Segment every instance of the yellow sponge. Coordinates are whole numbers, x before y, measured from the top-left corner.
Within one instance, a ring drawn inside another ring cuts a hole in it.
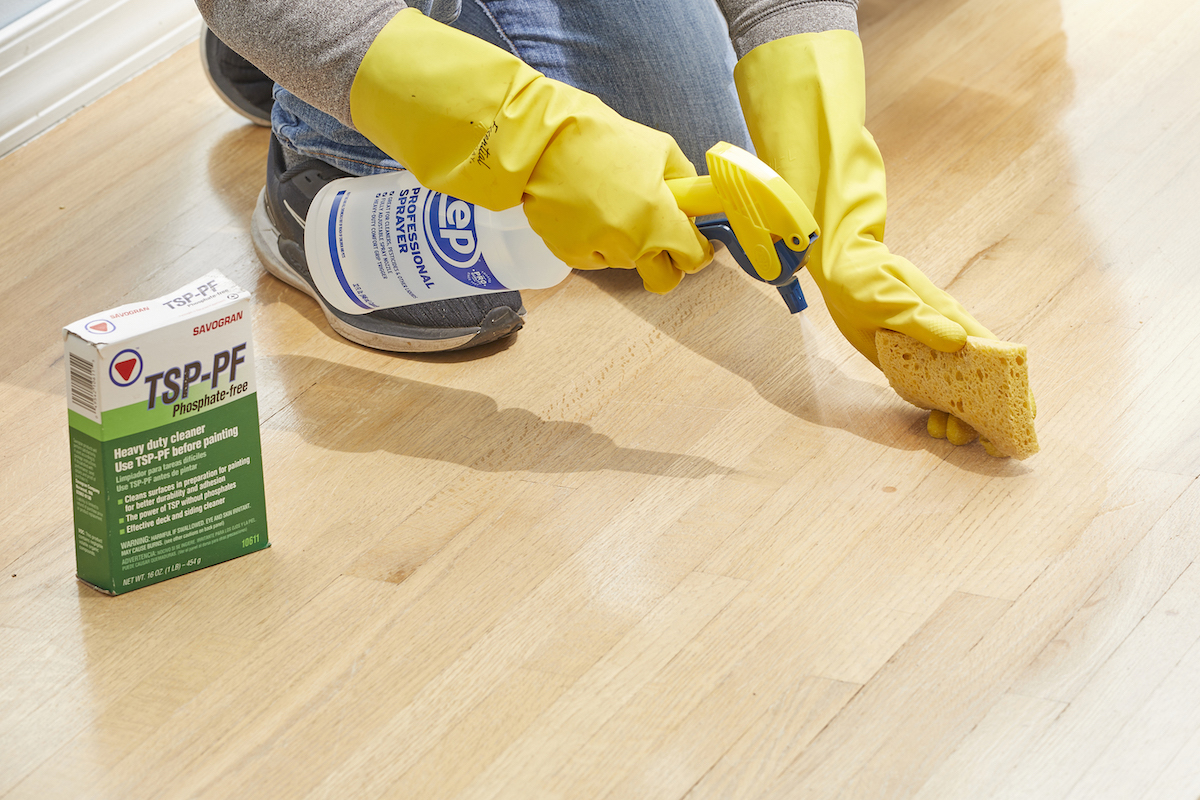
[[[1034,425],[1036,409],[1029,387],[1026,346],[1014,343],[968,336],[966,345],[956,353],[939,352],[906,335],[881,329],[875,336],[881,369],[898,395],[912,404],[932,411],[929,426],[932,435],[949,435],[957,444],[973,441],[974,435],[952,421],[948,425],[938,412],[944,412],[974,428],[990,454],[1024,459],[1039,451]]]

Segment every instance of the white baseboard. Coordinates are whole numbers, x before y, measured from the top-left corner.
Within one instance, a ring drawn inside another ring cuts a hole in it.
[[[0,31],[0,139],[0,157],[10,152],[197,37],[201,20],[192,0],[51,0]]]

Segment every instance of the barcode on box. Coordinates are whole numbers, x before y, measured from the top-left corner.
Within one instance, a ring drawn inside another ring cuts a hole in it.
[[[98,407],[95,374],[95,363],[74,353],[70,353],[68,366],[69,370],[69,403],[82,411],[86,411],[89,416],[96,416]]]

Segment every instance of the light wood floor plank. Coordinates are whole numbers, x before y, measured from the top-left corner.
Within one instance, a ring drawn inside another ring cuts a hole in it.
[[[932,727],[918,748],[925,754],[934,741],[947,748],[919,765],[898,767],[899,773],[872,767],[883,759],[912,758],[912,738],[896,735],[873,747],[836,747],[839,759],[836,770],[815,748],[808,751],[784,773],[770,794],[781,797],[810,790],[818,794],[846,790],[850,796],[872,797],[882,790],[878,781],[889,781],[911,768],[914,792],[950,754],[950,748],[967,730],[955,731],[951,726],[967,723],[969,731],[999,699],[999,688],[1010,684],[1017,670],[1040,650],[1057,628],[1062,609],[1077,609],[1090,592],[1087,586],[1063,579],[1066,575],[1095,574],[1085,564],[1109,563],[1108,553],[1126,553],[1147,531],[1151,523],[1138,520],[1166,499],[1174,500],[1181,490],[1180,480],[1146,473],[1111,499],[1115,504],[1097,518],[1081,538],[1078,546],[1053,563],[1024,595],[1017,599],[951,667],[952,671],[938,689],[946,696],[939,702],[962,705],[963,713],[929,717],[925,702],[910,700],[905,686],[899,686],[896,706],[880,705],[880,719],[872,725],[842,723],[840,716],[824,735],[836,736],[841,724],[847,726],[842,737],[871,739],[875,726],[890,718],[898,725],[910,724],[914,716]],[[823,747],[819,736],[813,747]]]
[[[943,673],[944,678],[930,680],[925,659],[945,659],[959,664],[1011,606],[1007,601],[956,593],[925,625],[898,650],[895,656],[798,757],[780,774],[764,797],[788,797],[839,792],[847,796],[862,797],[912,794],[947,754],[927,747],[919,759],[903,744],[908,737],[942,739],[944,748],[953,740],[922,729],[922,725],[942,727],[949,719],[964,724],[963,714],[954,706],[965,698],[953,685],[959,675]],[[883,703],[911,709],[925,708],[920,716],[898,714],[891,716],[890,724],[880,724],[873,709]],[[868,768],[882,761],[888,764],[883,770]]]
[[[1200,713],[1194,705],[1179,702],[1180,697],[1195,694],[1200,688],[1200,636],[1197,641],[1163,680],[1141,708],[1137,710],[1067,797],[1074,798],[1122,798],[1137,794],[1144,783],[1144,775],[1160,775],[1184,749],[1192,736],[1200,731]],[[1190,597],[1181,597],[1173,593],[1164,597],[1162,602],[1195,604],[1197,596],[1193,585]],[[1200,571],[1196,566],[1188,572]],[[1150,624],[1158,621],[1147,619]]]
[[[1012,769],[1028,757],[1030,748],[1066,707],[1064,703],[1008,693],[1002,696],[973,730],[965,736],[952,753],[913,796],[915,800],[942,800],[946,798],[967,798],[986,797],[991,790]]]
[[[1195,601],[1200,588],[1200,569],[1192,568],[1186,569],[1092,677],[1069,699],[1070,705],[1040,739],[1034,755],[1009,775],[996,796],[1097,796],[1109,792],[1131,791],[1127,784],[1122,789],[1111,773],[1100,783],[1080,783],[1087,775],[1100,776],[1116,766],[1114,759],[1136,757],[1130,743],[1121,741],[1127,730],[1145,734],[1144,723],[1139,727],[1138,713],[1154,714],[1144,708],[1153,702],[1155,692],[1178,665],[1181,669],[1170,679],[1178,683],[1169,694],[1176,699],[1200,691],[1191,663],[1181,664],[1200,639],[1200,605]],[[1137,744],[1167,760],[1176,752],[1181,743],[1171,746],[1169,733],[1159,728],[1149,742],[1139,738]],[[1184,725],[1195,724],[1195,717],[1185,710]],[[1153,727],[1167,727],[1160,714]],[[1077,735],[1079,730],[1087,730],[1086,742]],[[1109,749],[1108,764],[1100,763]],[[1147,767],[1156,775],[1157,769]]]
[[[1038,656],[1032,661],[1013,685],[1014,693],[1070,703],[1089,684],[1096,672],[1127,639],[1131,632],[1176,583],[1182,573],[1200,557],[1200,542],[1194,534],[1200,524],[1200,484],[1192,483],[1184,494],[1155,525]]]
[[[1167,800],[1189,800],[1200,795],[1200,731],[1197,731],[1169,765],[1140,796],[1141,800],[1150,800],[1154,798],[1163,798]]]

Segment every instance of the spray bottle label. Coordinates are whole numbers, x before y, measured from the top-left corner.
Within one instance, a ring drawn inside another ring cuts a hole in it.
[[[330,266],[342,293],[359,308],[367,310],[507,289],[491,272],[481,250],[474,206],[462,200],[416,186],[373,190],[360,184],[353,189],[338,189],[330,205],[325,236]],[[317,285],[325,294],[332,287]],[[369,239],[361,234],[369,229]]]

